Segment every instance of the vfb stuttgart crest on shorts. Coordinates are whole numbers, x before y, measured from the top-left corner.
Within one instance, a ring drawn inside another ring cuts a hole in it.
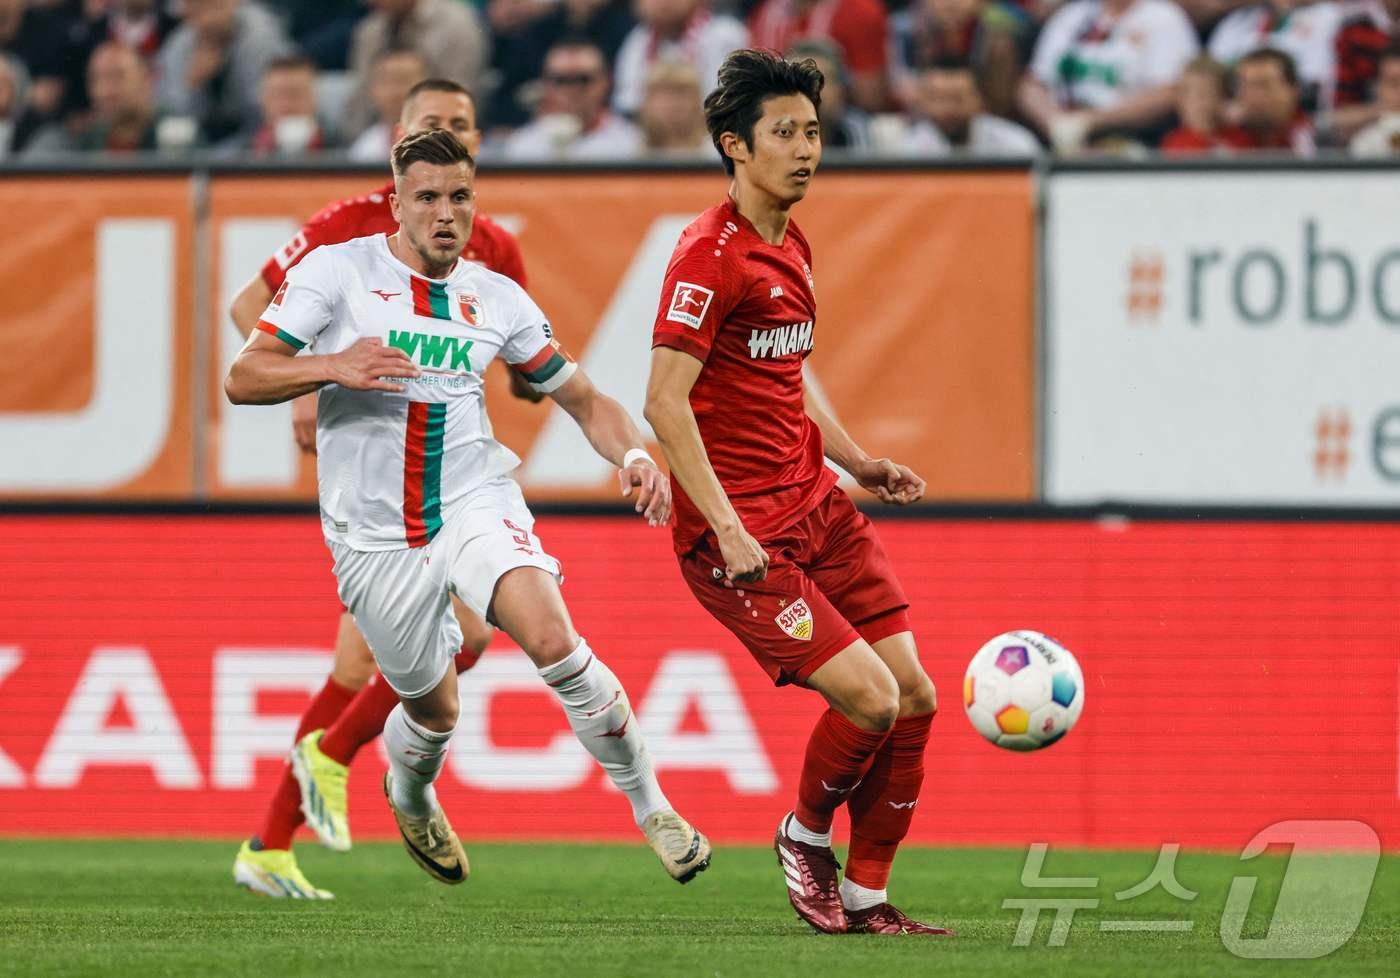
[[[811,641],[814,629],[813,617],[810,609],[803,598],[798,598],[784,609],[774,620],[779,627],[790,637],[802,641]]]
[[[481,326],[484,317],[481,303],[478,295],[467,293],[456,293],[459,309],[465,323],[470,326],[477,327]]]
[[[695,329],[699,329],[714,295],[713,291],[705,287],[685,282],[676,282],[666,319],[670,321],[678,322]]]

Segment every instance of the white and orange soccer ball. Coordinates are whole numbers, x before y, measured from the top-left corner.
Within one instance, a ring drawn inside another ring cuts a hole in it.
[[[1022,630],[1001,634],[984,645],[971,659],[964,680],[964,706],[970,721],[980,734],[997,746],[1018,751],[1030,751],[1050,746],[1069,732],[1081,714],[1085,696],[1083,674],[1074,656],[1056,641],[1036,631]]]

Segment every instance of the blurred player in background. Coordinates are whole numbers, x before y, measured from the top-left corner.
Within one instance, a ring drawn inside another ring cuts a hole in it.
[[[346,790],[348,766],[358,749],[378,736],[398,699],[391,688],[376,676],[372,653],[348,612],[343,612],[338,626],[332,674],[299,720],[294,757],[297,765],[285,768],[258,832],[242,846],[235,862],[235,875],[285,884],[258,887],[272,896],[300,896],[317,893],[298,868],[291,849],[294,833],[304,819],[303,805],[312,816],[312,827],[325,844],[340,851],[350,848]],[[260,316],[293,267],[316,247],[398,229],[389,204],[392,182],[370,194],[333,203],[314,215],[289,243],[272,256],[236,296],[229,312],[245,338],[253,333]],[[442,79],[426,79],[409,88],[393,140],[437,126],[451,131],[472,154],[481,142],[474,99],[460,84]],[[519,246],[511,234],[485,216],[477,214],[463,256],[526,286],[526,274]],[[464,641],[456,662],[460,671],[472,667],[488,644],[493,630],[454,599]],[[293,401],[294,435],[299,446],[310,455],[316,452],[316,394],[307,395]],[[298,771],[308,783],[313,773],[320,784],[316,799],[305,797],[294,776]],[[512,392],[535,402],[541,398],[512,373]],[[335,725],[322,742],[316,734]]]
[[[291,270],[230,370],[224,388],[233,403],[277,403],[318,390],[318,476],[322,520],[342,599],[368,638],[381,673],[401,699],[383,729],[390,762],[383,788],[409,854],[431,877],[458,884],[468,876],[467,858],[433,792],[459,715],[456,654],[463,640],[450,599],[456,594],[480,619],[497,622],[529,656],[560,701],[576,736],[630,801],[635,821],[671,876],[684,883],[709,865],[710,844],[673,810],[662,791],[624,690],[617,679],[574,629],[560,592],[561,570],[532,531],[533,519],[510,473],[520,460],[493,438],[482,395],[482,372],[497,355],[571,415],[599,454],[617,466],[625,495],[639,489],[637,508],[655,526],[670,519],[670,484],[645,451],[639,430],[617,402],[601,394],[558,345],[543,314],[516,282],[460,258],[470,237],[474,211],[474,161],[461,141],[445,130],[433,129],[400,139],[393,150],[394,193],[389,197],[399,230],[320,247]]]
[[[897,847],[908,831],[923,779],[923,757],[936,704],[934,687],[920,664],[907,612],[908,603],[870,521],[855,508],[823,461],[823,453],[886,503],[909,504],[921,498],[926,484],[907,467],[867,455],[803,386],[803,362],[812,348],[816,313],[809,244],[788,213],[806,195],[821,157],[818,111],[823,78],[813,61],[789,62],[769,53],[744,49],[730,54],[704,107],[711,136],[733,181],[727,200],[699,216],[682,234],[667,270],[655,327],[646,412],[677,480],[674,542],[685,580],[702,605],[743,642],[776,684],[805,684],[830,702],[808,742],[795,810],[781,820],[774,843],[790,900],[799,916],[819,931],[888,934],[949,934],[912,920],[888,903],[886,886]],[[840,887],[830,834],[834,810],[846,802],[852,823],[849,864]]]

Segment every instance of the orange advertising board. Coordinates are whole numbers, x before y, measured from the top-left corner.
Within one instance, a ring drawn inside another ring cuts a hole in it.
[[[1030,176],[1025,173],[884,173],[847,171],[825,174],[795,215],[813,246],[819,314],[811,374],[850,431],[868,450],[907,462],[928,480],[930,500],[1024,502],[1033,496],[1033,226]],[[146,470],[122,485],[104,486],[95,495],[198,496],[233,499],[313,499],[315,460],[298,456],[291,439],[289,407],[232,407],[223,400],[220,380],[240,341],[226,313],[231,297],[310,215],[331,200],[367,193],[382,184],[372,176],[260,174],[214,176],[196,224],[189,181],[169,177],[169,190],[141,201],[157,218],[176,212],[180,234],[199,236],[206,262],[193,296],[189,246],[174,256],[179,349],[205,351],[203,362],[178,370],[169,431],[183,440],[162,455],[182,464]],[[479,180],[480,209],[519,235],[534,298],[551,318],[556,334],[596,381],[640,418],[661,277],[679,232],[697,213],[723,198],[723,176],[691,173],[542,174],[486,173]],[[613,478],[562,411],[549,404],[531,405],[510,397],[503,370],[488,370],[488,405],[497,436],[524,459],[519,475],[531,499],[613,500]],[[83,198],[82,218],[24,222],[25,233],[60,254],[67,247],[88,279],[94,278],[93,228],[119,216],[120,181],[92,180],[70,187]],[[45,322],[75,340],[65,350],[74,378],[94,374],[93,305],[71,297],[50,303]],[[69,389],[63,401],[8,381],[28,368],[7,357],[0,365],[0,430],[25,411],[77,411],[83,394]],[[40,181],[15,179],[5,186],[16,201]],[[0,474],[0,496],[35,495]],[[15,288],[25,275],[14,260],[0,269]],[[192,458],[190,424],[198,425],[199,459]]]

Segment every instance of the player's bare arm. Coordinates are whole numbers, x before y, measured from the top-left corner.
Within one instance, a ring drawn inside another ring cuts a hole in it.
[[[922,499],[927,483],[909,468],[886,458],[873,458],[859,446],[829,410],[813,395],[811,384],[804,384],[803,401],[805,411],[822,433],[825,456],[853,476],[862,487],[876,495],[882,502],[895,505],[907,505]]]
[[[738,582],[760,581],[766,577],[769,556],[759,543],[747,532],[729,500],[709,460],[688,398],[703,365],[699,360],[683,352],[666,347],[655,347],[653,351],[644,415],[652,426],[674,475],[714,531],[726,564],[725,573],[730,580]]]
[[[238,292],[230,305],[229,312],[236,328],[245,339],[252,335],[262,312],[268,307],[273,295],[260,273],[253,275]],[[293,432],[296,443],[302,452],[314,455],[316,450],[315,436],[316,428],[316,401],[314,396],[308,395],[293,400]]]
[[[402,350],[384,345],[381,338],[363,337],[341,353],[298,357],[293,346],[269,334],[255,332],[233,363],[224,383],[225,394],[233,404],[276,404],[312,392],[329,383],[357,390],[405,391],[404,385],[384,378],[418,377],[419,369]]]
[[[617,401],[601,393],[582,370],[578,370],[549,396],[572,417],[598,454],[618,467],[622,495],[627,498],[637,491],[635,508],[653,526],[663,526],[669,521],[671,509],[671,492],[668,478],[645,452],[645,442],[634,421]]]

